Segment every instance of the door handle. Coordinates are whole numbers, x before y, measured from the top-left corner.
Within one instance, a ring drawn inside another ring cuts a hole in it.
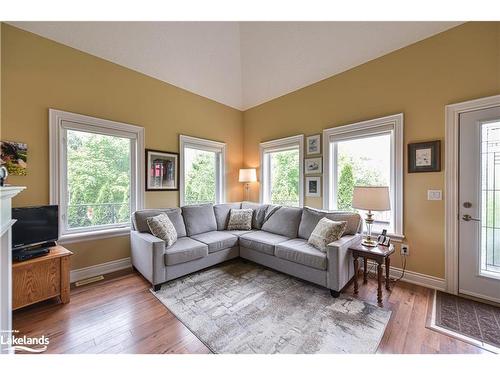
[[[464,214],[462,218],[465,221],[476,221],[480,222],[481,220],[481,219],[470,217],[472,216],[468,214]]]

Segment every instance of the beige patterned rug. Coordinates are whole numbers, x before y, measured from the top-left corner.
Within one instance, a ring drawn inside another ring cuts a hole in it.
[[[368,303],[347,297],[332,298],[328,290],[286,275],[243,260],[236,260],[174,280],[163,285],[160,291],[154,293],[157,298],[203,342],[215,353],[375,353],[390,318],[391,312]]]

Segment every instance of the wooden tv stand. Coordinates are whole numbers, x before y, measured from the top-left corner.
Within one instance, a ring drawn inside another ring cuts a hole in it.
[[[56,297],[60,297],[61,302],[65,304],[70,301],[70,280],[69,276],[70,266],[70,256],[74,253],[61,246],[58,245],[50,248],[49,254],[25,261],[13,262],[12,269],[12,280],[13,284],[12,295],[13,310],[17,309],[45,300]]]

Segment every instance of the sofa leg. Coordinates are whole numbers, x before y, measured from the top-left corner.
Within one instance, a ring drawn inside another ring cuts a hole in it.
[[[160,290],[161,288],[161,284],[155,284],[157,285],[153,285],[153,290],[156,292]]]
[[[340,292],[339,291],[331,290],[330,289],[330,293],[333,298],[338,298],[340,296]]]

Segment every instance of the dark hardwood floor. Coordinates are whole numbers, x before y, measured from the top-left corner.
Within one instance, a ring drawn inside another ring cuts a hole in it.
[[[13,321],[14,328],[24,334],[31,336],[47,335],[50,339],[48,353],[210,353],[210,350],[149,292],[149,284],[138,274],[131,271],[117,273],[100,282],[71,289],[71,303],[64,305],[57,304],[56,301],[48,301],[14,312]],[[392,311],[391,319],[378,349],[378,353],[488,353],[481,349],[461,341],[426,328],[426,324],[431,307],[433,291],[427,288],[402,282],[398,282],[389,293],[384,290],[383,302],[384,307]],[[358,298],[376,304],[376,281],[371,277],[367,286],[361,283]],[[344,293],[352,295],[353,288],[351,284]]]

